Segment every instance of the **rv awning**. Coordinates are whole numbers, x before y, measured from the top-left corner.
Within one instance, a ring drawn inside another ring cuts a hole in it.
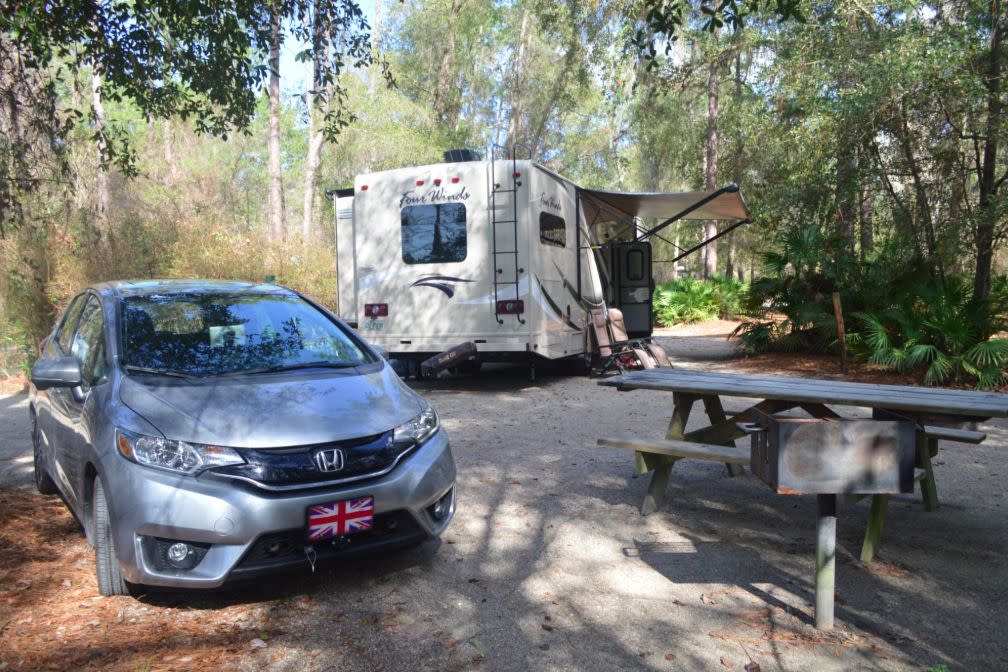
[[[584,189],[580,190],[582,201],[589,222],[593,221],[595,215],[604,212],[623,215],[627,218],[638,217],[662,220],[675,218],[704,200],[709,200],[681,217],[687,219],[748,220],[751,216],[738,188],[732,185],[719,190],[672,193],[643,193],[613,192]]]

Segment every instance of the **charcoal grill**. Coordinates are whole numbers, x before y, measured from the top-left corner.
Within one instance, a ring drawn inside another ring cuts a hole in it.
[[[886,494],[913,492],[916,423],[907,419],[890,420],[775,417],[753,409],[753,422],[743,427],[751,436],[751,471],[779,494]]]

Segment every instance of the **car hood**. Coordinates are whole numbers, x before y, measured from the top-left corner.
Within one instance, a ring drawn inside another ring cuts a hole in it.
[[[340,371],[272,373],[193,380],[168,379],[143,376],[123,377],[119,392],[121,401],[152,424],[168,439],[235,447],[260,448],[308,445],[351,439],[385,432],[415,416],[422,408],[423,402],[397,378],[387,365],[379,371],[363,374],[352,371]]]

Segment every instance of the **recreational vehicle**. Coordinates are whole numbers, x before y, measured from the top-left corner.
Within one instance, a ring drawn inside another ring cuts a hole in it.
[[[357,175],[353,188],[329,191],[334,201],[338,292],[337,313],[371,343],[415,367],[422,361],[455,348],[470,368],[484,361],[528,361],[533,367],[538,359],[583,361],[588,351],[587,324],[591,308],[619,307],[632,337],[650,336],[652,328],[651,300],[653,291],[650,237],[680,217],[748,222],[749,213],[735,185],[711,192],[637,194],[585,189],[532,160],[481,160],[471,152],[446,152],[446,162]],[[458,364],[452,356],[441,361]],[[649,230],[643,224],[658,222]]]

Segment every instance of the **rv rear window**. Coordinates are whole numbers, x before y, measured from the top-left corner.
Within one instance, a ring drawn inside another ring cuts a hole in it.
[[[464,261],[467,255],[466,214],[465,204],[460,203],[445,203],[441,204],[407,206],[401,209],[401,240],[403,260],[409,264],[420,264]]]
[[[566,229],[565,220],[558,216],[545,212],[540,212],[540,239],[542,243],[561,247],[565,247],[566,241]]]

